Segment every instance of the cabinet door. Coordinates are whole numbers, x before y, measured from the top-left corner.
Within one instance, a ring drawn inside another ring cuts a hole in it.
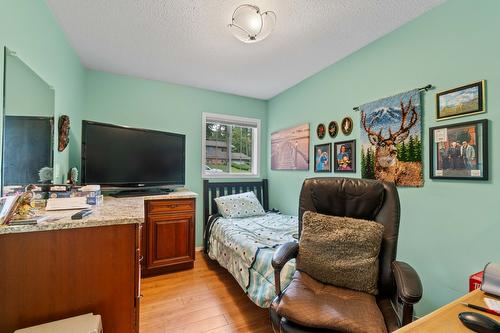
[[[148,219],[148,229],[149,237],[147,265],[150,268],[160,267],[168,265],[193,261],[193,255],[194,250],[193,246],[194,228],[194,213],[177,213],[175,214],[149,215]]]

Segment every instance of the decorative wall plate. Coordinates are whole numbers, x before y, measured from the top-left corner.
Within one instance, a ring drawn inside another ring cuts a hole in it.
[[[348,135],[352,132],[353,126],[353,120],[349,117],[344,117],[341,124],[341,129],[344,135]]]
[[[338,132],[338,123],[335,121],[331,121],[328,126],[328,131],[331,138],[335,138],[337,136]]]
[[[65,115],[61,115],[59,118],[58,125],[58,151],[61,152],[67,147],[69,142],[70,120],[69,116]]]
[[[321,123],[321,124],[318,125],[316,130],[318,138],[321,139],[323,139],[324,138],[326,133],[326,129],[325,125]]]

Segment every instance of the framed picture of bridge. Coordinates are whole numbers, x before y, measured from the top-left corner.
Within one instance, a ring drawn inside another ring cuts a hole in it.
[[[305,123],[294,127],[278,131],[271,134],[271,170],[309,170],[309,155],[310,133],[309,123]]]
[[[441,120],[458,117],[476,114],[485,112],[485,80],[480,81],[441,92],[436,95],[436,116],[437,120]]]
[[[360,106],[361,116],[360,130],[361,140],[361,173],[363,178],[393,182],[398,186],[419,187],[423,186],[422,147],[422,116],[419,88],[399,94],[385,98]]]
[[[430,128],[429,133],[430,157],[430,178],[435,179],[449,179],[484,180],[488,180],[488,121],[485,119],[476,121],[466,122]]]

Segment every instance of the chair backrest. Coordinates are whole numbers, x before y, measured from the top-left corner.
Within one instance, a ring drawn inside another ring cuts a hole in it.
[[[379,259],[379,293],[383,295],[391,295],[394,289],[391,265],[396,257],[400,215],[400,206],[398,193],[394,184],[373,180],[350,178],[323,177],[306,179],[303,184],[299,201],[299,235],[302,227],[302,216],[306,210],[326,215],[343,216],[376,221],[384,225],[384,230]]]

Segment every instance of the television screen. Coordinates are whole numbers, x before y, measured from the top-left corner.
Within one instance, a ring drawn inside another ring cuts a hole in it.
[[[82,121],[82,183],[118,186],[146,186],[169,185],[185,185],[185,135],[157,131],[131,128],[88,121]]]

